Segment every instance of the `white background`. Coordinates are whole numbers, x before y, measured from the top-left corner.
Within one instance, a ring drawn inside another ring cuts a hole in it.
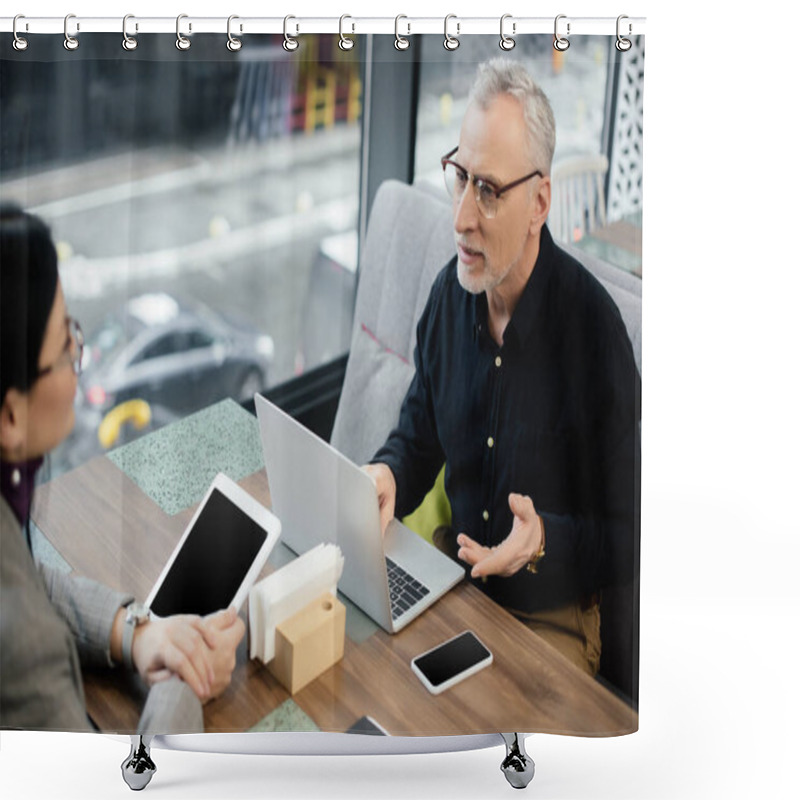
[[[646,16],[645,145],[642,608],[640,731],[631,737],[601,740],[538,736],[528,741],[538,769],[527,795],[539,798],[796,798],[797,717],[800,712],[797,660],[799,533],[797,503],[800,395],[795,381],[798,337],[798,128],[795,121],[798,12],[787,4],[761,3],[743,15],[742,4],[720,4],[718,13],[682,0],[653,9],[642,2],[507,3],[501,7],[469,1],[409,0],[393,6],[350,0],[345,5],[297,0],[280,5],[240,0],[230,7],[218,0],[147,2],[22,0],[3,14],[176,16],[184,12],[205,16],[363,15],[556,16]],[[152,798],[319,798],[430,797],[458,799],[508,797],[512,792],[498,770],[502,748],[474,753],[408,757],[292,758],[183,754],[155,751],[159,771],[147,791]],[[3,732],[0,753],[0,784],[4,798],[103,798],[131,796],[118,771],[127,746],[102,736]]]

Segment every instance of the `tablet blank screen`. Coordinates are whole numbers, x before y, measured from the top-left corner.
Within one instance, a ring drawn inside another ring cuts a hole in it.
[[[229,607],[235,595],[267,537],[266,531],[219,490],[214,489],[179,552],[151,605],[152,612],[161,617],[177,614],[192,614],[205,615]]]

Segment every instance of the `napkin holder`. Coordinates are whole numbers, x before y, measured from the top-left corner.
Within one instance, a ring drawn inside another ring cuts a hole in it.
[[[346,608],[334,595],[327,593],[319,597],[300,611],[277,626],[275,634],[275,655],[268,665],[268,669],[291,694],[295,694],[341,659],[344,653],[345,624]]]

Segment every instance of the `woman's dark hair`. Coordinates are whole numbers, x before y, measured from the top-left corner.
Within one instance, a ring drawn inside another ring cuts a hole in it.
[[[13,387],[25,392],[31,387],[38,373],[38,362],[47,324],[55,297],[58,279],[56,251],[48,228],[40,218],[25,212],[16,204],[4,202],[0,204],[0,405],[8,390]]]

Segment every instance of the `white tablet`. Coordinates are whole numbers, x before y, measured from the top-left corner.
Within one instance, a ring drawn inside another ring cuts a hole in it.
[[[278,540],[281,527],[279,519],[229,478],[220,472],[215,478],[158,579],[147,600],[153,616],[160,617],[181,614],[207,615],[234,605],[239,610]]]

